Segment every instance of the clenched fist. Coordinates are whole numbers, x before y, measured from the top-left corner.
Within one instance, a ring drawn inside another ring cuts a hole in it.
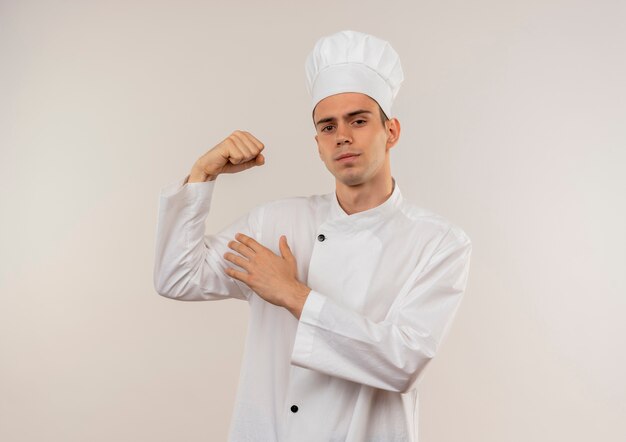
[[[207,152],[197,160],[192,169],[188,182],[201,182],[209,180],[215,180],[219,174],[226,173],[236,173],[250,168],[256,166],[260,166],[264,164],[265,160],[261,152],[264,148],[263,144],[249,132],[237,130]]]

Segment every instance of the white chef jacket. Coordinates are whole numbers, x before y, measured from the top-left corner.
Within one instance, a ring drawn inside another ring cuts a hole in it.
[[[368,441],[393,442],[417,441],[417,381],[436,352],[462,298],[468,276],[471,242],[463,231],[440,216],[405,201],[395,180],[392,195],[379,206],[349,216],[339,205],[335,193],[277,200],[258,206],[218,233],[205,235],[205,223],[216,181],[187,183],[189,176],[165,186],[160,193],[153,286],[160,295],[185,302],[234,298],[247,301],[251,312],[236,401],[230,428],[229,441],[282,442]],[[279,237],[284,234],[297,261],[299,279],[311,289],[298,321],[287,309],[266,302],[243,283],[224,274],[225,267],[233,265],[222,257],[237,232],[242,232],[279,254]]]

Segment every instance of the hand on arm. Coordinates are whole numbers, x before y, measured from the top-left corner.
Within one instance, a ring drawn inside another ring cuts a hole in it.
[[[311,289],[297,279],[297,265],[296,260],[290,249],[285,236],[281,236],[279,243],[280,257],[254,239],[238,232],[235,241],[229,242],[228,247],[237,253],[226,252],[223,257],[246,271],[241,271],[229,267],[225,269],[226,274],[246,284],[263,299],[275,305],[283,307],[290,311],[295,317],[299,319],[304,304]]]

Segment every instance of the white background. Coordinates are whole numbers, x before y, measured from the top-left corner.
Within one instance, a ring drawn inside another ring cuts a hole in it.
[[[266,144],[266,166],[237,175],[219,177],[207,229],[219,229],[257,204],[282,197],[331,192],[335,184],[318,157],[304,79],[304,59],[318,38],[346,28],[371,33],[389,41],[401,56],[406,78],[393,108],[403,127],[400,143],[392,151],[392,171],[406,198],[461,225],[474,242],[470,278],[465,298],[447,339],[420,384],[420,442],[626,441],[626,283],[626,177],[626,4],[622,1],[344,1],[340,2],[60,1],[0,0],[0,441],[220,441],[226,438],[237,383],[248,314],[247,304],[239,301],[188,303],[161,298],[151,286],[159,189],[185,176],[197,158],[236,129],[249,130]]]

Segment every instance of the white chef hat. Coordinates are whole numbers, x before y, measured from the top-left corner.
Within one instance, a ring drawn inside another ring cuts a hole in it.
[[[376,101],[388,117],[391,115],[391,105],[399,89],[404,77],[399,57],[389,43],[374,36],[355,31],[345,30],[329,36],[325,36],[318,40],[308,57],[305,64],[307,87],[312,99],[311,109],[314,109],[319,101],[331,95],[347,92],[358,92],[368,95]]]

